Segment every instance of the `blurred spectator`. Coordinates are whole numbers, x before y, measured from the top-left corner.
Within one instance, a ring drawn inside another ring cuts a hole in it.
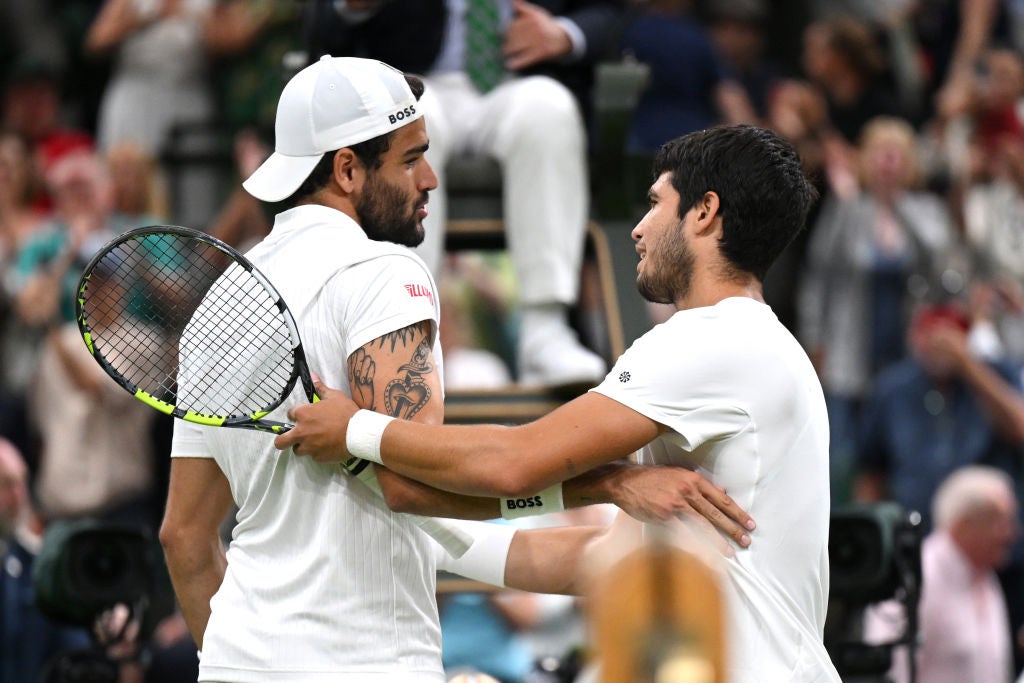
[[[1024,443],[1024,396],[1021,392],[1019,371],[1009,364],[991,365],[975,357],[968,349],[970,321],[967,313],[952,304],[922,307],[915,315],[908,333],[911,355],[879,374],[865,407],[859,449],[859,470],[855,496],[861,501],[894,500],[907,509],[921,511],[927,529],[929,504],[940,483],[956,468],[996,460],[998,449],[1016,449]]]
[[[918,612],[920,644],[916,652],[916,682],[921,683],[963,683],[967,682],[1006,683],[1011,680],[1012,647],[1006,602],[995,573],[1008,562],[1010,547],[1019,534],[1017,502],[1012,481],[1005,473],[990,467],[968,466],[952,472],[936,491],[932,504],[935,529],[924,540],[922,546],[922,592]],[[884,642],[901,633],[907,618],[896,603],[883,603],[869,610],[865,623],[865,641]],[[895,653],[891,674],[895,683],[911,682],[905,647]]]
[[[92,151],[83,150],[66,154],[48,170],[46,179],[55,203],[54,215],[32,234],[17,255],[13,285],[16,296],[16,313],[27,325],[42,326],[58,321],[73,321],[76,289],[81,271],[93,254],[110,239],[130,228],[154,221],[148,216],[123,214],[114,210],[111,180],[104,161]]]
[[[147,154],[139,144],[130,142],[121,142],[112,146],[104,155],[111,181],[112,201],[113,211],[124,215],[146,217],[165,223],[169,218],[169,208],[166,184],[157,162],[151,155]]]
[[[861,136],[861,130],[870,119],[882,115],[901,115],[898,100],[882,80],[886,64],[877,40],[867,25],[851,16],[837,18],[816,21],[807,27],[804,34],[803,66],[808,79],[823,91],[827,102],[829,123],[849,142],[856,142]]]
[[[788,78],[778,82],[772,90],[767,109],[767,125],[794,145],[800,154],[802,163],[809,175],[821,177],[826,164],[826,144],[832,132],[829,124],[827,104],[821,92],[807,81]]]
[[[0,617],[0,683],[49,683],[55,680],[48,666],[56,656],[74,650],[87,649],[91,643],[85,630],[67,628],[53,623],[34,607],[32,575],[33,562],[41,542],[37,532],[32,527],[33,514],[29,506],[26,465],[17,449],[11,442],[0,438],[0,560],[3,564],[0,580],[0,604],[5,605]]]
[[[24,406],[24,393],[30,381],[33,353],[29,334],[21,320],[14,313],[14,298],[10,286],[16,256],[42,220],[42,214],[32,203],[38,183],[28,146],[22,137],[12,132],[0,132],[0,436],[7,436],[31,461],[29,435]]]
[[[40,190],[40,180],[33,162],[30,149],[24,138],[14,132],[0,131],[0,263],[8,261],[33,231],[42,219],[42,213],[33,203],[35,196]]]
[[[714,0],[710,5],[709,33],[715,47],[726,65],[731,78],[741,85],[756,116],[763,121],[768,117],[770,95],[782,76],[782,69],[765,53],[766,43],[765,27],[769,12],[766,0]]]
[[[950,195],[955,205],[962,205],[963,234],[974,261],[975,277],[989,284],[992,296],[990,313],[999,331],[1004,353],[1017,360],[1024,360],[1024,212],[1024,62],[1014,50],[992,49],[984,54],[985,69],[975,77],[969,110],[943,128],[935,125],[933,131],[944,134],[948,165],[955,176]]]
[[[82,269],[97,249],[114,236],[129,228],[155,221],[143,216],[130,216],[113,211],[110,179],[102,161],[91,149],[67,153],[52,165],[46,179],[55,203],[55,213],[28,236],[16,255],[6,283],[13,303],[13,311],[8,323],[18,335],[8,338],[8,354],[16,354],[17,364],[10,368],[17,383],[11,386],[18,396],[25,396],[36,379],[35,374],[49,329],[64,322],[73,323],[76,289]],[[33,447],[33,472],[37,471],[36,454]],[[66,432],[71,437],[79,436],[72,432]]]
[[[440,620],[443,640],[443,665],[449,674],[465,670],[477,670],[492,676],[502,683],[520,683],[533,667],[532,654],[519,635],[520,631],[533,625],[539,616],[535,595],[518,591],[503,590],[485,593],[462,592],[445,595],[439,601]]]
[[[926,128],[935,158],[933,174],[951,187],[951,198],[956,205],[967,200],[963,196],[974,183],[990,181],[1007,169],[997,167],[1003,146],[1024,142],[1024,65],[1018,52],[1003,48],[985,50],[974,71],[957,87],[962,89],[962,97],[957,108],[937,112]]]
[[[209,228],[208,232],[243,252],[264,237],[271,230],[271,221],[268,217],[261,202],[244,190],[239,181]],[[244,179],[249,177],[269,155],[269,150],[253,129],[243,129],[234,136],[234,155],[239,178]]]
[[[23,61],[16,64],[5,85],[3,104],[3,127],[20,135],[30,143],[33,151],[54,141],[67,132],[61,119],[60,75],[53,67],[29,61]]]
[[[985,49],[999,43],[1005,44],[1011,38],[1007,9],[1012,4],[1006,0],[935,0],[931,2],[916,4],[915,29],[919,39],[923,56],[930,69],[929,92],[934,95],[933,106],[940,118],[949,119],[964,109],[969,101],[974,71]]]
[[[295,62],[300,61],[298,39],[304,7],[308,12],[314,3],[287,2],[262,0],[232,0],[225,5],[222,18],[208,27],[207,34],[217,30],[224,31],[224,36],[216,40],[224,46],[218,50],[211,74],[218,99],[218,112],[230,135],[236,135],[250,128],[262,135],[272,135],[280,89],[297,69]]]
[[[40,173],[66,154],[92,146],[92,136],[86,132],[69,125],[64,119],[59,73],[51,67],[42,64],[25,61],[16,65],[4,88],[1,127],[22,137],[28,145],[32,161]],[[44,192],[36,193],[34,204],[39,208],[47,210],[51,208],[50,198],[44,186]]]
[[[800,336],[819,372],[829,408],[833,494],[838,502],[847,499],[858,408],[878,370],[903,357],[904,339],[909,310],[913,301],[936,296],[938,283],[952,245],[953,235],[948,214],[940,197],[916,190],[918,175],[914,132],[908,124],[897,119],[879,118],[865,127],[854,169],[835,171],[837,189],[824,203],[811,236],[799,294]]]
[[[406,72],[426,67],[426,94],[421,100],[430,137],[428,159],[439,176],[439,189],[432,193],[424,243],[418,250],[434,273],[439,272],[447,216],[445,168],[449,159],[464,155],[490,156],[501,162],[506,239],[516,270],[521,317],[517,348],[517,375],[520,383],[551,386],[593,384],[606,372],[606,361],[581,344],[568,322],[568,309],[577,301],[589,204],[586,130],[578,102],[567,82],[582,88],[592,75],[593,62],[607,52],[623,0],[502,0],[492,7],[490,41],[473,34],[466,15],[480,3],[447,0],[444,7],[421,0],[353,1],[331,6],[320,34],[332,40],[323,44],[333,54],[380,58]]]
[[[158,159],[169,149],[188,155],[209,154],[215,147],[216,102],[207,70],[212,55],[236,51],[248,45],[258,32],[259,19],[248,13],[250,3],[239,0],[221,2],[214,0],[105,0],[85,40],[85,51],[94,56],[115,53],[115,65],[100,106],[97,135],[99,147],[107,151],[120,142],[137,143],[145,154]],[[203,227],[212,219],[219,200],[219,175],[214,167],[191,164],[183,169],[176,191],[189,199],[181,204],[178,222]]]
[[[30,414],[41,439],[39,465],[33,489],[45,519],[70,518],[88,516],[145,524],[155,530],[159,507],[153,487],[156,460],[150,437],[155,412],[123,389],[100,368],[87,349],[76,323],[65,323],[53,328],[45,340],[33,389],[30,393]]]
[[[651,155],[665,142],[686,133],[707,128],[717,123],[752,123],[756,117],[746,92],[737,80],[731,76],[704,27],[691,14],[689,0],[652,0],[641,6],[624,30],[621,42],[621,51],[651,66],[650,79],[639,100],[631,122],[627,144],[629,152]]]

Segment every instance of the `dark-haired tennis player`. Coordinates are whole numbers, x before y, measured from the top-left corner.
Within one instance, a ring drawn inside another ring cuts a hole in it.
[[[674,305],[677,313],[633,343],[598,387],[532,423],[516,427],[411,425],[360,409],[324,388],[325,400],[290,411],[298,426],[275,442],[324,461],[358,455],[437,487],[464,494],[514,496],[549,490],[560,481],[640,449],[645,463],[683,465],[705,473],[758,520],[756,542],[725,560],[731,682],[738,683],[839,681],[822,641],[828,594],[828,531],[829,527],[828,424],[821,387],[807,355],[762,299],[762,281],[770,265],[802,227],[815,195],[793,147],[768,130],[740,125],[693,133],[666,144],[656,157],[649,211],[632,232],[639,257],[637,285],[646,299]],[[621,514],[617,526],[630,524]]]
[[[394,511],[338,466],[277,452],[266,433],[210,428],[176,420],[170,488],[161,537],[183,614],[201,651],[200,682],[339,681],[382,683],[444,683],[434,583],[437,567],[496,584],[508,583],[530,590],[573,590],[561,553],[578,549],[595,531],[516,533],[508,525],[463,522],[476,541],[463,558],[450,558],[407,516]],[[437,424],[444,418],[436,286],[423,262],[407,248],[420,242],[428,195],[437,179],[423,156],[428,144],[419,101],[422,84],[377,61],[326,57],[298,73],[284,88],[277,110],[275,152],[243,185],[252,195],[269,202],[285,200],[293,207],[278,214],[271,233],[247,255],[277,288],[295,316],[310,366],[330,385],[345,387],[358,406],[397,418]],[[641,515],[657,516],[689,511],[707,515],[739,538],[744,530],[715,508],[717,503],[743,523],[748,519],[723,493],[693,473],[679,468],[616,467],[565,486],[564,503],[607,502],[614,480],[615,502]],[[482,499],[440,492],[378,471],[390,507],[417,513],[485,519],[499,516],[499,507],[512,513],[556,507],[555,501]],[[217,530],[234,502],[239,510],[226,554]],[[283,420],[285,409],[307,401],[299,390],[270,417]]]

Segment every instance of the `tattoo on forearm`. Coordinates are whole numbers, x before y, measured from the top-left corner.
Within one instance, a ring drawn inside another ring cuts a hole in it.
[[[418,344],[410,361],[399,368],[399,377],[389,382],[385,389],[385,407],[388,414],[403,419],[411,419],[427,404],[431,396],[431,390],[424,380],[424,376],[434,371],[434,366],[429,361],[431,348],[425,337]]]

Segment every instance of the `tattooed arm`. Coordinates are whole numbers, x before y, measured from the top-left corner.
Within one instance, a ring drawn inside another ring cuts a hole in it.
[[[651,521],[668,519],[678,515],[705,518],[744,545],[745,525],[751,518],[724,493],[693,472],[681,468],[647,467],[632,465],[619,461],[597,467],[565,482],[562,490],[566,508],[602,503],[615,503],[635,517]],[[360,406],[400,418],[436,424],[443,423],[443,404],[440,378],[433,358],[430,341],[431,322],[423,321],[373,340],[355,351],[348,360],[350,390],[354,401]],[[486,520],[502,516],[497,498],[477,497],[442,491],[392,472],[381,466],[375,467],[389,509],[425,515]]]
[[[394,417],[432,424],[442,424],[444,415],[443,396],[441,382],[431,347],[431,322],[425,320],[376,338],[353,352],[348,359],[349,386],[353,401],[361,407],[390,415]],[[388,507],[396,511],[443,517],[486,520],[501,517],[499,499],[468,496],[442,491],[392,472],[381,466],[374,466]],[[609,477],[595,473],[566,484],[564,496],[565,504],[570,507],[612,502],[612,487],[607,485],[615,473],[608,470]]]
[[[441,382],[431,348],[431,322],[425,320],[384,335],[355,350],[348,358],[349,384],[353,400],[361,407],[404,419],[434,424],[442,424],[444,412]]]
[[[374,339],[353,352],[347,360],[350,391],[353,401],[361,407],[404,419],[433,424],[442,424],[444,415],[443,396],[441,381],[433,355],[431,342],[432,322],[424,320]],[[374,466],[388,506],[393,510],[427,515],[476,519],[491,519],[501,515],[497,500],[459,495],[441,491],[393,473],[383,467]]]

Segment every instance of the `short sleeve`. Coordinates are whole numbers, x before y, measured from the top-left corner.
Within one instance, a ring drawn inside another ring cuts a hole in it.
[[[433,279],[421,260],[411,255],[389,254],[365,261],[340,272],[327,283],[324,294],[332,304],[333,313],[344,335],[346,348],[355,349],[386,334],[425,320],[432,321],[432,344],[436,337],[439,321],[439,300]]]
[[[694,450],[707,441],[738,433],[750,425],[750,417],[747,411],[737,404],[729,378],[736,370],[717,362],[725,356],[711,352],[699,329],[695,329],[689,341],[670,334],[666,325],[661,325],[637,340],[618,360],[603,382],[592,390],[608,397],[671,429],[681,437],[684,449]],[[672,357],[670,365],[660,361]]]
[[[213,458],[204,436],[204,427],[194,423],[178,419],[174,419],[173,426],[170,457],[194,457]]]

